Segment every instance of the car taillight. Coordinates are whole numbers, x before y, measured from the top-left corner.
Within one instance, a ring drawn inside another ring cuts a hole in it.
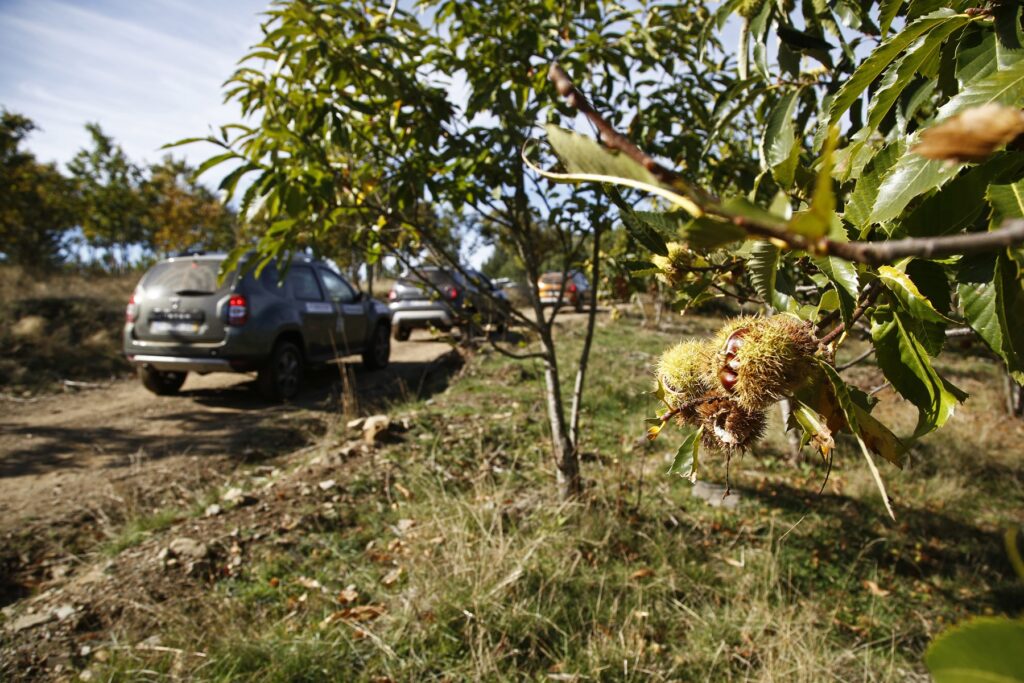
[[[459,294],[459,290],[455,287],[450,287],[448,291],[449,298],[452,300],[456,300]]]
[[[577,291],[577,287],[575,283],[570,283],[568,287],[568,291],[571,293],[575,293]]]
[[[388,300],[391,301],[395,301],[397,298],[397,292],[393,289],[391,289],[388,294]]]
[[[228,324],[234,326],[241,326],[248,320],[249,314],[246,297],[236,294],[229,297],[228,308]]]
[[[134,294],[132,294],[126,307],[125,314],[125,319],[127,323],[132,323],[136,321],[138,312],[138,307],[136,303]]]

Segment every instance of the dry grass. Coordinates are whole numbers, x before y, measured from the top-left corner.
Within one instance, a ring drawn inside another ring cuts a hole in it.
[[[129,369],[120,354],[119,330],[122,325],[125,305],[139,277],[138,273],[114,276],[60,272],[41,277],[32,275],[15,266],[1,266],[0,271],[0,389],[5,393],[30,393],[57,388],[61,379],[100,381],[126,373]]]

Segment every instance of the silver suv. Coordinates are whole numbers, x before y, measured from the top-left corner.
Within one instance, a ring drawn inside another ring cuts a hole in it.
[[[136,367],[143,386],[157,394],[173,394],[179,390],[189,372],[258,372],[258,389],[270,399],[290,399],[298,393],[305,365],[327,362],[347,355],[361,354],[365,367],[384,368],[389,361],[391,317],[387,306],[362,294],[322,261],[295,256],[283,276],[272,261],[258,276],[243,265],[218,282],[218,273],[225,254],[188,254],[159,262],[142,277],[128,304],[123,335],[124,355]]]
[[[507,296],[484,275],[478,271],[466,270],[467,277],[459,272],[426,265],[413,273],[407,273],[398,278],[388,296],[395,338],[400,341],[407,340],[414,328],[436,328],[445,331],[457,326],[489,326],[500,331],[506,327],[510,308]]]

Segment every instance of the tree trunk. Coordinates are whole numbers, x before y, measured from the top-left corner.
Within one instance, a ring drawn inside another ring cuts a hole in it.
[[[555,348],[550,328],[542,331],[541,337],[545,352],[545,393],[552,443],[552,452],[555,460],[558,484],[562,497],[568,499],[578,495],[582,490],[578,454],[566,430],[563,398],[561,392]]]
[[[584,342],[578,364],[572,400],[572,404],[570,416],[570,441],[574,449],[579,453],[580,443],[579,423],[582,404],[582,398],[596,318],[597,303],[596,299],[597,285],[599,277],[600,241],[602,226],[595,211],[593,225],[594,233],[592,255],[591,290],[591,299]]]

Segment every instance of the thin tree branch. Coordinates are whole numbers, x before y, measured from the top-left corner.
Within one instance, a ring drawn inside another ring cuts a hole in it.
[[[750,217],[733,215],[723,209],[719,199],[701,188],[694,187],[679,174],[660,164],[614,128],[591,104],[572,82],[568,75],[556,62],[549,68],[549,78],[569,105],[582,113],[599,132],[601,141],[607,146],[624,154],[645,168],[663,185],[677,189],[694,198],[706,213],[728,219],[751,235],[772,241],[785,248],[802,250],[815,255],[833,255],[849,261],[877,266],[907,257],[934,258],[982,253],[1018,245],[1024,243],[1024,219],[1007,220],[998,230],[940,237],[914,238],[882,242],[838,242],[825,237],[812,239]]]
[[[862,298],[862,302],[852,311],[850,322],[851,326],[859,320],[870,307],[882,290],[882,286],[881,281],[876,279],[871,282],[864,291]],[[823,337],[818,340],[820,344],[826,346],[842,334],[847,327],[845,322],[841,322],[831,331]]]
[[[868,350],[863,353],[854,359],[840,366],[836,367],[836,372],[841,372],[854,366],[866,359],[875,352],[874,347],[869,347]]]

